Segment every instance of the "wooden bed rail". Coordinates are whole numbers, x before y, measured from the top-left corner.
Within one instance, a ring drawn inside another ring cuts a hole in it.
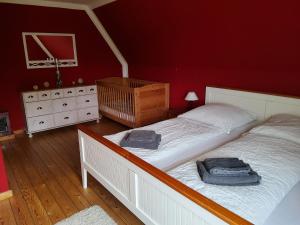
[[[251,225],[251,223],[239,216],[206,197],[190,188],[174,178],[170,176],[166,173],[146,162],[140,158],[121,147],[115,144],[92,130],[84,125],[77,125],[78,129],[87,135],[108,148],[112,151],[116,153],[140,168],[160,181],[198,205],[211,213],[225,222],[232,225]]]

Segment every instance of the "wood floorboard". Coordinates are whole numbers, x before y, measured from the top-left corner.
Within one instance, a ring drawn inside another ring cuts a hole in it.
[[[6,151],[8,161],[11,166],[13,173],[14,176],[16,180],[23,198],[25,201],[33,218],[36,220],[36,224],[43,224],[48,225],[46,224],[51,224],[51,221],[38,196],[30,182],[30,178],[28,177],[27,176],[23,169],[21,159],[17,157],[16,153],[12,151]]]
[[[33,219],[30,212],[27,204],[24,199],[16,181],[9,163],[6,163],[6,167],[8,178],[9,179],[10,187],[13,191],[13,197],[8,200],[10,201],[12,208],[13,214],[17,223],[17,224],[28,225],[35,225],[37,224]],[[8,162],[8,160],[5,161]]]
[[[115,221],[118,225],[142,225],[143,223],[138,219],[121,203],[93,178],[89,176],[89,188],[83,189],[81,183],[80,157],[79,152],[77,131],[76,126],[72,126],[36,134],[31,139],[24,135],[18,135],[16,139],[10,141],[4,142],[4,156],[10,187],[13,190],[14,196],[8,200],[0,202],[0,225],[5,224],[44,225],[53,224],[81,210],[94,205],[98,205],[104,209]],[[125,127],[107,119],[102,119],[99,124],[93,123],[87,124],[101,135],[107,135],[127,129]]]
[[[3,225],[14,225],[16,224],[15,219],[13,215],[13,214],[9,200],[2,200],[4,201],[0,201],[0,224]]]
[[[30,181],[32,185],[43,205],[52,222],[55,223],[61,220],[66,217],[66,216],[60,206],[57,202],[55,197],[54,196],[51,191],[51,185],[47,185],[49,184],[49,177],[45,178],[39,173],[38,166],[33,158],[29,159],[26,154],[26,151],[23,151],[22,147],[18,145],[14,147],[17,149],[17,156],[18,158],[22,158],[24,162],[23,163],[23,167],[28,177],[30,177]],[[26,163],[25,165],[24,163],[25,161]]]
[[[29,150],[23,152],[27,152],[27,156],[28,158],[27,160],[31,162],[33,167],[35,168],[49,189],[49,190],[63,211],[66,216],[69,216],[73,214],[77,211],[77,209],[74,204],[63,189],[56,180],[55,178],[42,161],[38,156],[38,155],[33,153],[29,154],[30,149],[27,149]]]

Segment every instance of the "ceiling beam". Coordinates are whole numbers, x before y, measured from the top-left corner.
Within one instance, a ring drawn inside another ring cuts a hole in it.
[[[113,2],[117,0],[96,0],[89,4],[89,6],[91,9],[95,9],[97,8]]]
[[[85,10],[85,11],[89,17],[96,27],[99,32],[102,36],[103,38],[109,46],[112,51],[122,66],[122,71],[123,77],[128,77],[128,66],[127,62],[115,44],[102,24],[97,16],[92,9],[89,8]]]
[[[84,4],[73,3],[65,2],[60,2],[44,0],[0,0],[0,3],[8,3],[13,4],[30,5],[37,6],[50,7],[70,9],[77,10],[81,10],[85,11],[88,16],[93,23],[116,57],[122,66],[122,73],[123,77],[128,77],[128,66],[127,62],[115,44],[102,24],[99,19],[94,12],[93,9],[104,5],[112,2],[117,0],[101,0],[97,1],[93,4],[91,6]]]

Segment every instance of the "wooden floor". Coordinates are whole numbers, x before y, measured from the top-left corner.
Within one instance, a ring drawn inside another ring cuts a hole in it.
[[[26,224],[30,225],[37,224],[46,225],[55,223],[81,210],[93,205],[98,205],[104,209],[118,224],[127,225],[143,224],[134,215],[113,196],[101,185],[89,176],[89,188],[85,190],[81,187],[80,160],[76,127],[73,126],[35,134],[33,138],[29,139],[26,135],[21,135],[14,140],[3,143],[5,162],[9,179],[10,188],[13,190],[14,195],[11,199],[0,202],[0,224]],[[102,119],[100,124],[92,123],[88,125],[102,134],[111,134],[125,129],[126,128],[107,119]]]

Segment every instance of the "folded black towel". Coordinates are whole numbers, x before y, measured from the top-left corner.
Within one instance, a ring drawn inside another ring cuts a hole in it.
[[[197,166],[198,172],[201,178],[205,183],[217,185],[234,186],[259,185],[258,184],[260,183],[261,177],[255,172],[251,169],[251,171],[246,175],[242,176],[242,175],[235,176],[229,175],[231,176],[223,176],[213,175],[209,173],[205,166],[203,162],[199,161],[196,162]]]
[[[237,158],[208,158],[203,161],[203,163],[206,169],[211,175],[226,176],[237,176],[248,175],[251,171],[251,167],[247,164]]]
[[[137,130],[135,131],[130,132],[132,133],[127,133],[121,141],[120,144],[121,147],[144,148],[142,149],[151,149],[155,150],[159,148],[158,147],[161,141],[161,135],[159,134],[157,134],[153,131],[148,131],[150,132],[143,130]]]

